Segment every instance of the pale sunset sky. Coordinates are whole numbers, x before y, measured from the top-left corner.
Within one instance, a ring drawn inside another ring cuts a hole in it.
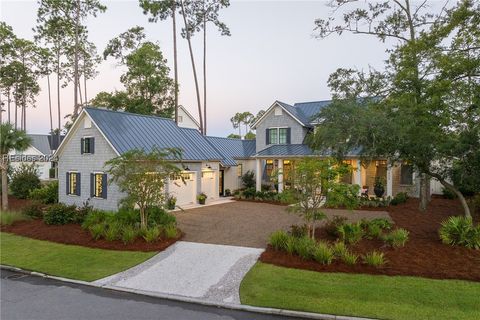
[[[231,37],[221,36],[213,26],[209,27],[207,49],[207,81],[208,135],[225,136],[234,131],[229,120],[237,112],[249,111],[255,114],[261,109],[266,109],[276,100],[290,103],[330,99],[330,94],[327,84],[328,76],[339,67],[368,68],[381,68],[386,57],[385,51],[392,43],[383,44],[373,37],[345,34],[340,37],[335,35],[323,40],[314,38],[314,19],[328,16],[331,11],[326,1],[239,1],[231,0],[231,6],[221,12],[221,19],[230,27]],[[86,21],[90,38],[101,53],[110,39],[136,25],[145,27],[148,41],[158,41],[173,75],[173,58],[171,20],[150,24],[135,0],[101,1],[108,7],[106,12]],[[32,39],[38,6],[37,1],[0,0],[0,19],[12,27],[18,37]],[[179,67],[180,101],[194,116],[198,117],[193,78],[186,39],[179,38]],[[101,91],[110,91],[123,89],[119,79],[123,70],[115,65],[115,60],[106,60],[100,66],[98,76],[87,84],[89,98]],[[42,90],[37,99],[36,109],[27,111],[27,130],[31,133],[47,133],[49,129],[48,100],[46,89],[46,79],[40,79]],[[61,91],[62,101],[62,117],[73,110],[73,91],[70,86]],[[202,87],[202,44],[200,35],[195,35],[193,44],[200,83]],[[178,16],[178,30],[184,22]],[[54,104],[54,119],[56,119],[56,102]]]

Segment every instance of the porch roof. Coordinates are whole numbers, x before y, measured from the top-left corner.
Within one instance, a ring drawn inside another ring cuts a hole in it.
[[[293,157],[305,157],[309,156],[326,157],[331,156],[331,152],[321,152],[311,149],[308,145],[304,144],[281,144],[277,145],[272,145],[262,150],[253,156],[257,158],[280,157],[284,158]],[[356,148],[346,154],[347,157],[358,157],[361,152],[361,148]]]

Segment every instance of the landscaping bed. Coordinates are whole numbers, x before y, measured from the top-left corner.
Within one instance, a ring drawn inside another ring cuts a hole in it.
[[[404,247],[400,248],[395,248],[385,245],[383,241],[376,239],[371,240],[363,239],[359,242],[350,246],[350,250],[358,255],[362,255],[375,250],[383,252],[387,261],[385,265],[379,267],[375,267],[360,263],[352,265],[347,265],[335,259],[331,264],[321,264],[314,261],[302,259],[298,256],[275,250],[270,245],[260,257],[260,261],[281,266],[325,272],[334,272],[418,276],[439,279],[459,279],[475,281],[480,281],[480,250],[476,250],[458,246],[453,247],[442,243],[438,234],[440,223],[450,216],[463,214],[460,203],[456,200],[434,198],[424,213],[418,210],[418,199],[409,199],[406,203],[385,208],[372,208],[376,210],[384,210],[388,211],[396,227],[405,229],[409,231],[409,238]],[[325,240],[332,242],[336,239],[329,235],[324,226],[316,230],[316,240]]]
[[[180,231],[176,238],[166,239],[160,239],[154,242],[146,242],[143,238],[139,237],[132,242],[126,244],[120,240],[110,241],[103,239],[94,240],[90,232],[84,229],[78,224],[54,225],[47,225],[41,220],[33,220],[19,221],[15,222],[11,225],[4,225],[0,226],[0,231],[14,234],[34,239],[43,240],[59,243],[76,245],[93,248],[128,251],[141,251],[145,252],[154,251],[162,251],[183,237],[183,235]]]

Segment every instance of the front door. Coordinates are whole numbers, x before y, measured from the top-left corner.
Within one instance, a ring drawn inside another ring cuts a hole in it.
[[[219,196],[223,196],[224,194],[224,170],[220,170],[219,173],[220,171],[219,182]]]

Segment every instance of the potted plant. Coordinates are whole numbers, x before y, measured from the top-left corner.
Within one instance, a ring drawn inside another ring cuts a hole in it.
[[[204,205],[207,198],[207,195],[206,194],[202,192],[203,193],[200,193],[197,197],[197,201],[198,199],[199,204]]]
[[[380,198],[381,197],[383,196],[385,192],[385,188],[383,179],[380,177],[375,177],[374,192],[376,196]]]
[[[226,197],[232,196],[231,195],[231,190],[229,189],[225,189],[225,193],[224,191]]]
[[[168,210],[174,210],[176,206],[176,201],[177,201],[176,197],[170,195],[170,196],[167,197],[166,205]]]

